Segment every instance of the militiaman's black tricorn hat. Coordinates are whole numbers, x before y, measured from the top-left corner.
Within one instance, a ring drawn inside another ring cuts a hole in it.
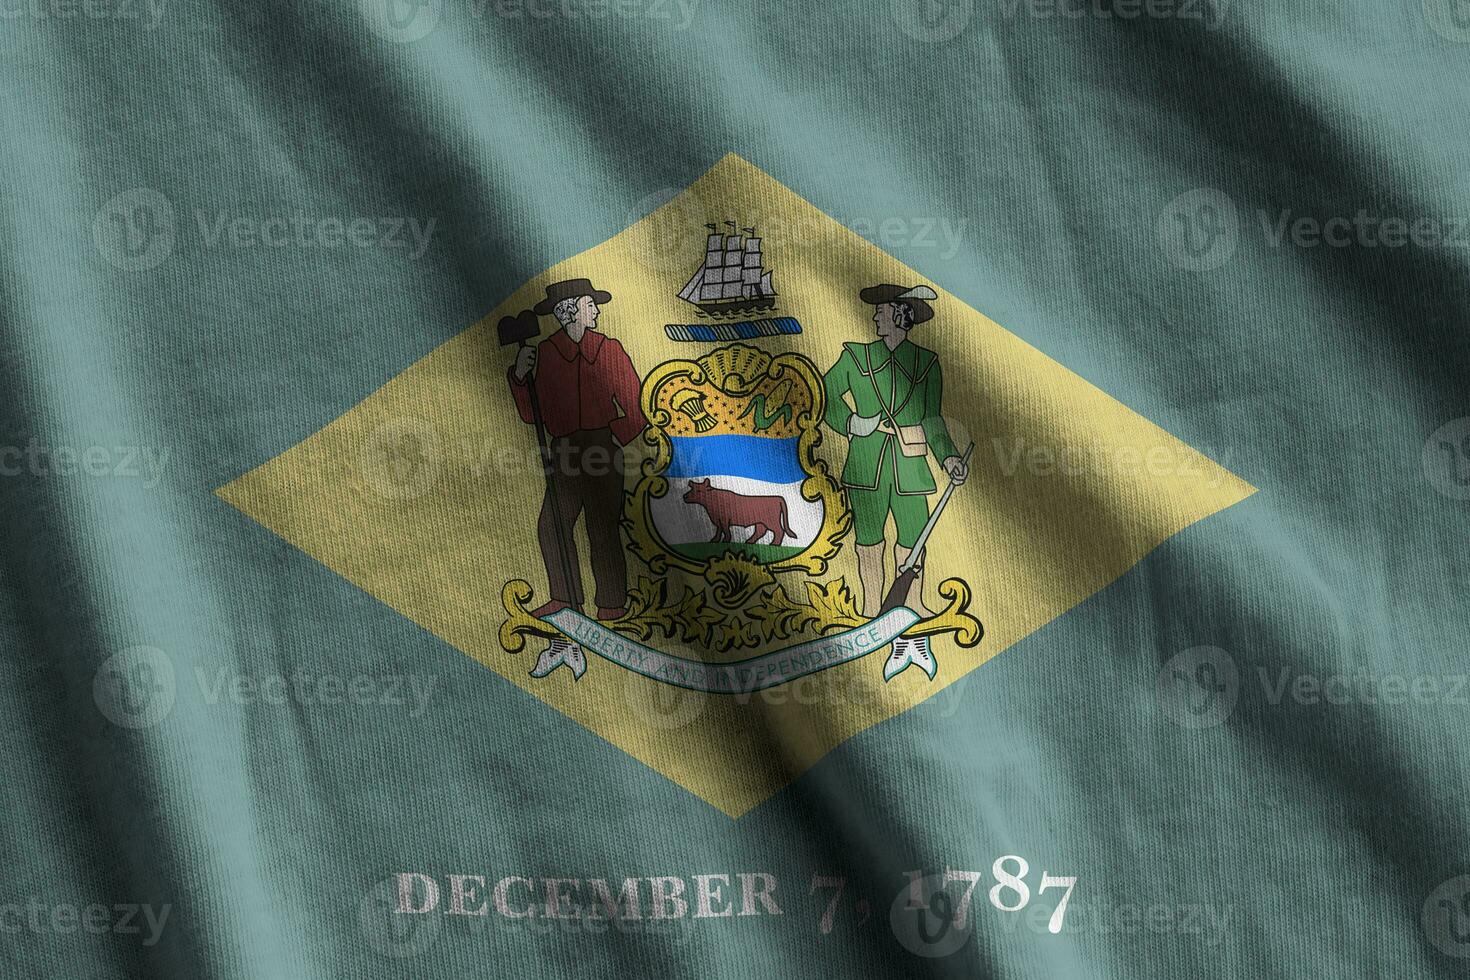
[[[535,313],[543,316],[551,314],[556,304],[565,299],[587,296],[591,296],[598,305],[607,304],[612,298],[610,293],[594,288],[589,279],[579,278],[552,283],[546,287],[546,297],[533,307]]]
[[[904,303],[913,310],[913,324],[924,322],[933,318],[933,310],[927,301],[938,299],[931,287],[921,285],[912,287],[890,284],[881,284],[862,289],[859,294],[862,301],[874,306],[895,302]]]

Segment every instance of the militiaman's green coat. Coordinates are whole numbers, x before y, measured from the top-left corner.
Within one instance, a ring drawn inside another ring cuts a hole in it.
[[[848,343],[832,368],[823,376],[826,395],[825,422],[838,433],[847,436],[849,421],[854,414],[866,417],[881,416],[898,426],[922,425],[930,450],[938,461],[958,455],[941,413],[943,386],[940,365],[934,352],[904,339],[891,353],[881,339],[867,344]],[[895,466],[895,481],[901,494],[933,494],[937,488],[926,457],[903,457],[895,435],[876,430],[865,436],[852,436],[841,479],[850,488],[877,489],[880,466]],[[852,397],[852,408],[843,396]]]

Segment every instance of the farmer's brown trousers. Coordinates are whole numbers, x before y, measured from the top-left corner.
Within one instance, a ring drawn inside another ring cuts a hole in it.
[[[538,524],[538,538],[546,568],[551,598],[581,608],[585,600],[574,530],[579,517],[584,514],[595,588],[595,606],[604,609],[620,609],[626,606],[626,563],[618,526],[624,502],[623,454],[610,429],[580,430],[550,440],[550,486],[543,501]]]

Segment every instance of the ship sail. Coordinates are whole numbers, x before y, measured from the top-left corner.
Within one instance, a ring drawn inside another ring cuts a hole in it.
[[[754,299],[760,296],[759,290],[762,266],[761,239],[752,236],[746,239],[743,252],[743,260],[741,270],[741,299]]]
[[[703,282],[704,269],[702,265],[678,294],[679,298],[689,302],[696,302],[700,297],[700,288]]]
[[[722,274],[722,300],[737,300],[743,298],[741,275],[744,244],[740,235],[733,234],[726,237]]]
[[[723,298],[723,270],[725,257],[724,238],[721,234],[715,232],[708,235],[705,260],[699,272],[700,282],[700,293],[698,299],[704,302],[717,301]]]
[[[707,312],[718,312],[731,308],[745,308],[750,304],[759,304],[760,308],[769,307],[775,294],[771,284],[771,273],[765,269],[761,238],[756,236],[754,227],[742,229],[746,234],[722,234],[715,225],[710,224],[703,261],[678,294],[679,298],[696,305]],[[726,220],[725,225],[735,228],[734,222]]]

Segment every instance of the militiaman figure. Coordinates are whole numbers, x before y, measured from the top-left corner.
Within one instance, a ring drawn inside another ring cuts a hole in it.
[[[964,483],[968,470],[953,443],[942,416],[942,377],[936,354],[907,340],[912,328],[934,316],[928,301],[938,298],[930,287],[883,284],[860,290],[860,299],[876,308],[872,319],[879,339],[866,344],[848,343],[832,368],[825,374],[826,424],[851,440],[842,478],[854,517],[854,530],[865,617],[877,617],[887,589],[885,574],[885,531],[891,513],[897,533],[896,567],[906,561],[929,516],[928,496],[937,491],[927,458],[931,452],[955,485]],[[922,573],[914,581],[904,604],[923,615]]]

